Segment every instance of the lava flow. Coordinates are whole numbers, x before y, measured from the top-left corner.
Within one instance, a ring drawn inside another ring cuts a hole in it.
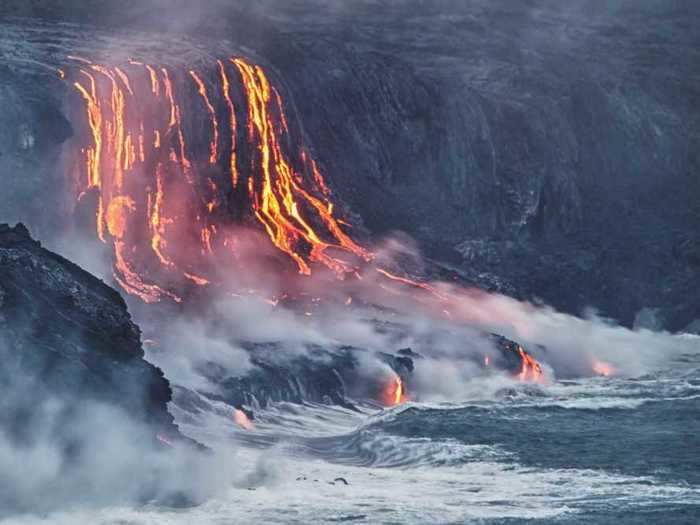
[[[248,417],[246,413],[242,410],[234,407],[233,415],[233,419],[235,423],[241,427],[246,430],[254,430],[254,426],[252,422]]]
[[[175,68],[133,59],[119,66],[98,64],[85,58],[72,56],[73,67],[57,69],[59,76],[75,88],[79,102],[76,133],[70,158],[77,208],[94,216],[95,236],[112,248],[115,281],[128,293],[148,303],[170,300],[180,304],[192,288],[223,284],[216,268],[226,268],[227,274],[244,273],[232,227],[242,224],[262,229],[286,267],[304,276],[323,268],[339,279],[363,279],[363,272],[370,265],[383,289],[418,302],[437,302],[440,315],[450,316],[450,298],[435,287],[369,264],[376,256],[356,242],[343,229],[349,225],[337,216],[330,189],[309,151],[303,146],[295,150],[282,95],[271,82],[263,68],[240,57],[217,60],[213,68]],[[538,380],[542,374],[538,363],[521,348],[521,380]],[[400,377],[392,389],[392,405],[405,399]]]
[[[540,364],[528,353],[519,345],[517,349],[521,360],[521,369],[518,376],[521,381],[530,381],[539,382],[543,380],[543,373]]]
[[[406,401],[405,391],[403,382],[400,376],[396,375],[385,385],[382,395],[383,403],[387,406],[398,406]]]
[[[126,291],[149,303],[168,297],[178,301],[183,281],[202,286],[212,282],[209,270],[218,251],[231,251],[224,227],[233,223],[222,196],[231,196],[249,210],[239,215],[259,222],[275,247],[295,262],[298,272],[309,276],[313,264],[325,266],[342,278],[357,271],[359,262],[372,260],[372,254],[353,241],[343,230],[330,199],[330,192],[315,162],[303,148],[296,156],[290,151],[291,140],[282,98],[261,67],[240,58],[217,61],[218,74],[208,76],[192,69],[182,72],[134,60],[122,67],[108,67],[75,56],[78,68],[60,71],[80,94],[87,120],[87,141],[77,145],[83,159],[74,176],[78,202],[96,194],[95,227],[98,238],[113,245],[115,256],[114,277]],[[220,158],[226,158],[227,179],[216,175]],[[247,134],[239,137],[237,121],[247,121]],[[205,157],[198,141],[208,135]],[[243,181],[246,195],[235,192]],[[222,126],[218,115],[226,115],[227,125]],[[204,111],[188,111],[201,103]],[[238,151],[246,151],[244,160]],[[192,249],[193,240],[200,248]]]

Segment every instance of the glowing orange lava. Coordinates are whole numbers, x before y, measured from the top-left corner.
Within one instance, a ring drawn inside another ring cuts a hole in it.
[[[135,202],[128,196],[118,196],[110,201],[106,218],[108,231],[115,239],[119,239],[123,238],[127,229],[127,223],[129,214],[135,210]]]
[[[250,142],[257,142],[261,155],[257,163],[262,172],[259,183],[249,183],[249,190],[255,215],[263,226],[276,247],[291,257],[296,263],[301,274],[307,275],[311,273],[309,262],[321,263],[341,276],[351,272],[356,268],[345,260],[327,253],[329,248],[346,251],[367,261],[373,256],[358,245],[343,232],[333,214],[331,202],[315,196],[302,186],[281,146],[280,135],[281,130],[274,125],[275,109],[280,114],[278,118],[286,121],[282,108],[273,104],[269,80],[262,69],[238,58],[230,60],[239,70],[247,96],[248,104],[248,133]],[[333,240],[324,241],[303,212],[304,207],[314,209],[318,218]],[[305,259],[299,249],[301,243],[310,248],[309,261]]]
[[[522,381],[528,381],[539,382],[543,380],[543,373],[540,365],[529,353],[525,352],[521,346],[518,346],[517,350],[521,360],[521,369],[518,378]]]
[[[614,368],[609,364],[604,362],[598,361],[593,361],[592,368],[595,373],[601,376],[608,377],[614,374]]]
[[[204,258],[219,258],[218,250],[228,246],[219,236],[227,219],[221,212],[228,189],[217,179],[203,173],[205,163],[215,167],[224,155],[232,190],[245,175],[249,213],[264,229],[274,246],[290,257],[301,274],[309,275],[314,265],[326,266],[342,279],[348,274],[358,275],[359,265],[371,260],[373,255],[347,236],[335,214],[330,192],[317,164],[303,147],[296,159],[290,149],[289,129],[280,92],[272,86],[263,69],[240,58],[216,61],[218,75],[203,75],[191,69],[180,73],[132,59],[124,67],[101,65],[79,57],[71,58],[85,65],[76,72],[61,70],[81,96],[90,139],[79,133],[75,148],[84,159],[82,174],[78,174],[78,195],[92,188],[98,197],[95,211],[97,237],[114,248],[115,278],[127,292],[147,302],[179,298],[172,285],[179,282],[176,276],[201,287],[212,282],[205,269],[211,266]],[[245,145],[249,167],[239,167],[237,120],[233,94],[236,87],[245,103],[247,135]],[[210,132],[206,162],[189,148],[204,115],[208,121]],[[220,125],[216,107],[220,103],[226,107],[230,144],[220,144]],[[192,108],[192,91],[203,101],[206,111],[183,117],[183,108]],[[200,250],[192,250],[188,239],[198,239]],[[188,75],[193,83],[182,82]]]
[[[233,414],[233,418],[234,422],[244,429],[249,431],[254,429],[254,424],[250,420],[244,411],[240,410],[241,409],[234,408]]]
[[[227,107],[229,111],[231,140],[231,147],[229,163],[232,185],[235,189],[237,187],[239,178],[236,155],[237,129],[237,120],[233,103],[230,93],[230,82],[223,61],[217,60],[222,83],[222,88]]]
[[[382,395],[383,403],[387,406],[398,406],[406,401],[405,391],[403,382],[400,376],[396,375],[391,378],[384,388]]]
[[[218,122],[215,109],[210,101],[204,81],[200,77],[194,70],[190,70],[189,73],[197,85],[198,89],[198,92],[204,101],[211,120],[212,130],[212,138],[210,142],[210,155],[209,160],[210,164],[216,164],[218,153]]]
[[[448,290],[370,264],[376,256],[345,233],[350,224],[338,217],[330,189],[311,153],[292,136],[282,94],[273,84],[262,67],[239,57],[216,61],[207,73],[206,68],[178,70],[130,58],[125,65],[101,65],[81,57],[68,57],[77,64],[58,73],[77,90],[79,106],[77,131],[72,143],[79,168],[75,174],[78,206],[93,206],[83,196],[93,194],[96,236],[112,248],[115,281],[127,292],[150,304],[164,300],[181,302],[192,289],[220,284],[215,268],[235,264],[229,226],[244,223],[263,230],[288,267],[305,276],[324,268],[337,278],[363,280],[371,271],[379,280],[377,285],[398,298],[404,297],[433,306],[440,316],[451,318],[457,309]],[[520,348],[521,380],[540,380],[542,369],[534,358]],[[391,391],[401,399],[404,395],[401,379]]]

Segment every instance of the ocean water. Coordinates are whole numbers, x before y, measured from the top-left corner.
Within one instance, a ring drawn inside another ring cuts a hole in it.
[[[26,516],[5,523],[33,523],[139,525],[143,524],[330,523],[384,524],[412,523],[479,524],[635,524],[639,523],[700,524],[700,358],[680,357],[665,370],[637,378],[589,378],[539,385],[511,383],[477,399],[435,404],[412,402],[387,410],[362,405],[358,411],[320,405],[279,403],[258,414],[253,431],[246,431],[233,424],[226,404],[210,404],[208,410],[193,414],[171,407],[185,432],[217,449],[229,451],[227,457],[238,474],[236,480],[214,497],[195,507],[177,509],[154,506],[67,510],[47,516]]]

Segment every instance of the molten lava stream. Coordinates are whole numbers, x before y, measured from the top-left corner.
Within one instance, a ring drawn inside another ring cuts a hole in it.
[[[405,403],[406,399],[404,384],[402,379],[397,373],[395,376],[390,378],[383,388],[382,394],[381,396],[383,405],[391,407]]]
[[[296,161],[285,149],[291,142],[282,96],[271,84],[262,68],[239,58],[217,61],[218,77],[206,77],[191,69],[177,74],[164,67],[132,59],[123,67],[94,64],[86,59],[76,58],[82,65],[73,84],[82,97],[91,134],[88,140],[79,148],[85,165],[80,192],[93,188],[99,196],[96,212],[96,232],[100,240],[114,245],[116,275],[126,291],[150,303],[173,295],[174,272],[195,285],[206,285],[212,280],[198,270],[211,266],[201,258],[219,257],[216,247],[225,243],[216,239],[228,220],[220,211],[228,205],[219,199],[230,191],[203,172],[204,160],[188,148],[187,129],[205,118],[211,131],[206,163],[214,167],[224,152],[220,143],[220,124],[214,100],[224,100],[231,138],[227,159],[230,189],[237,187],[240,177],[237,153],[244,145],[249,152],[248,211],[238,215],[255,217],[278,250],[290,257],[302,274],[309,275],[313,264],[327,267],[341,277],[359,272],[358,261],[370,261],[373,256],[344,233],[330,200],[330,191],[316,163],[303,147]],[[232,94],[236,84],[242,91],[241,96],[247,103],[247,144],[238,145],[237,120]],[[194,90],[206,110],[187,116],[188,128],[184,125],[183,106],[180,101],[191,99]],[[190,250],[190,241],[196,238],[201,250]],[[66,78],[73,72],[61,70]],[[181,81],[189,76],[191,84]]]
[[[542,369],[539,363],[528,353],[520,346],[518,346],[517,350],[521,360],[521,369],[518,378],[522,381],[527,381],[540,382],[544,379]]]
[[[232,250],[231,227],[238,221],[255,222],[285,261],[303,276],[323,267],[340,279],[363,279],[363,271],[377,271],[379,288],[427,308],[434,306],[439,315],[452,318],[452,297],[436,287],[368,264],[376,257],[344,231],[347,223],[336,217],[331,191],[307,147],[291,152],[292,139],[281,91],[274,87],[262,67],[239,57],[215,61],[212,74],[206,75],[189,68],[177,70],[131,58],[126,65],[101,65],[79,57],[71,58],[78,65],[58,71],[77,91],[85,131],[75,139],[75,158],[80,158],[77,195],[96,195],[95,236],[112,247],[115,279],[126,292],[150,303],[166,300],[181,301],[192,287],[211,286],[219,282],[212,268],[238,264]],[[521,349],[521,380],[540,380],[542,367],[526,352]],[[201,130],[206,130],[206,152],[197,139]],[[239,119],[246,133],[238,133]],[[403,384],[395,389],[403,396]]]
[[[246,430],[250,431],[254,430],[255,426],[244,411],[238,408],[234,408],[233,413],[233,418],[234,422],[242,428]]]
[[[238,68],[248,100],[248,129],[249,141],[257,143],[261,155],[251,168],[259,167],[262,173],[259,180],[248,185],[254,213],[276,246],[295,261],[301,274],[311,275],[310,262],[321,263],[341,277],[357,269],[344,260],[327,254],[330,247],[370,260],[372,256],[343,233],[332,212],[333,205],[311,195],[318,190],[314,180],[306,181],[313,190],[309,191],[301,185],[302,176],[294,171],[281,146],[283,142],[279,134],[284,132],[284,128],[275,128],[273,115],[277,109],[281,121],[287,122],[282,107],[277,107],[271,96],[271,87],[265,74],[259,66],[253,66],[240,59],[231,59],[232,63]],[[321,234],[312,227],[311,222],[303,213],[304,208],[315,210],[316,216],[329,238],[328,242],[323,240]],[[303,245],[310,249],[309,260],[306,260],[301,249]]]

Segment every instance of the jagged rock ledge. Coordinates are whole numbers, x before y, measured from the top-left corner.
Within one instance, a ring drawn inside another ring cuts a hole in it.
[[[0,432],[14,440],[24,440],[39,416],[36,408],[48,400],[59,400],[72,406],[93,401],[121,409],[133,420],[153,430],[153,439],[166,443],[191,441],[181,435],[167,409],[172,393],[169,383],[160,369],[145,361],[140,339],[140,330],[132,320],[122,296],[103,282],[69,261],[43,248],[40,243],[32,239],[25,226],[0,224],[0,356],[3,364],[0,370],[0,383],[5,393],[0,404]]]

